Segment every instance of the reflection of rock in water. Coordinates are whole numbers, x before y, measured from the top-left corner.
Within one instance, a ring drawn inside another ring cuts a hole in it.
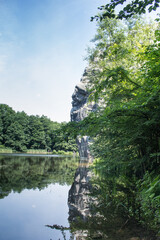
[[[75,220],[76,217],[79,216],[84,220],[86,219],[89,214],[90,210],[89,209],[89,197],[88,195],[90,191],[91,187],[91,185],[89,181],[91,176],[91,173],[85,163],[84,165],[82,165],[77,169],[75,174],[74,181],[69,192],[68,202],[69,206],[69,213],[70,215],[69,220]]]
[[[68,200],[69,210],[69,222],[72,223],[78,221],[78,217],[79,218],[84,221],[86,221],[88,216],[90,216],[90,209],[91,199],[89,195],[91,188],[90,177],[91,179],[91,173],[88,168],[87,166],[87,162],[84,162],[84,160],[76,171],[74,179],[74,181],[69,192]],[[84,238],[87,237],[87,232],[85,231],[77,231],[73,233],[76,238],[76,240],[82,239],[86,239]]]
[[[101,201],[98,196],[93,198],[90,194],[91,190],[96,190],[92,188],[90,180],[91,178],[91,173],[87,165],[88,161],[84,162],[79,164],[80,165],[75,174],[74,181],[69,192],[68,200],[69,212],[69,219],[70,227],[72,234],[72,239],[81,240],[85,240],[89,239],[93,240],[97,239],[102,240],[143,240],[156,240],[160,239],[156,237],[151,233],[146,231],[139,225],[136,222],[133,218],[129,218],[125,216],[115,212],[115,208],[109,203]]]

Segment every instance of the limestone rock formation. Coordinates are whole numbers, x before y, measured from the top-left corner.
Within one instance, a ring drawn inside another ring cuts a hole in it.
[[[77,142],[79,154],[81,158],[86,158],[91,160],[92,158],[91,154],[90,153],[89,145],[91,144],[91,141],[89,137],[88,136],[85,136],[81,137],[77,137],[76,142]]]
[[[80,82],[75,87],[74,94],[73,92],[72,99],[71,120],[71,121],[75,121],[78,122],[82,120],[86,117],[87,117],[89,113],[96,110],[97,109],[97,105],[95,103],[91,102],[88,101],[89,93],[87,89],[88,82],[89,82],[88,76],[88,72],[87,68],[84,72],[84,73]],[[77,141],[79,152],[80,157],[86,158],[90,158],[91,157],[89,149],[89,144],[90,142],[89,137],[85,136],[82,138],[77,138]]]
[[[88,93],[86,89],[86,87],[84,83],[80,83],[76,85],[75,88],[74,92],[72,96],[72,102],[71,117],[71,121],[77,121],[77,122],[82,120],[83,119],[87,116],[87,105]]]

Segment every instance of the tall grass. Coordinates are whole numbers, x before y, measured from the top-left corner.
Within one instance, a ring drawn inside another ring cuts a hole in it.
[[[13,153],[12,149],[8,148],[0,148],[0,153]]]

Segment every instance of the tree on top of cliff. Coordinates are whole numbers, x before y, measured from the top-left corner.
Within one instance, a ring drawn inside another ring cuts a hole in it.
[[[90,18],[92,22],[95,18],[96,20],[100,19],[101,20],[107,17],[109,18],[126,19],[131,17],[136,14],[141,14],[146,13],[146,9],[150,12],[154,10],[155,11],[159,6],[160,0],[134,0],[127,4],[126,5],[127,1],[125,0],[111,0],[109,4],[104,5],[98,8],[99,10],[103,10],[103,13]],[[121,9],[117,15],[115,13],[115,8],[119,5],[123,5],[123,4],[125,5],[122,10]]]

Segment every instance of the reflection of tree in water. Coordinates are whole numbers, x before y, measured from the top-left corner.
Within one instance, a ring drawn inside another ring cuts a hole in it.
[[[52,229],[61,231],[62,235],[64,240],[68,240],[67,239],[65,231],[71,230],[70,229],[69,227],[63,227],[65,226],[54,224],[56,225],[46,225],[46,227],[48,227]],[[72,233],[69,240],[74,240],[74,237]]]
[[[77,167],[77,160],[73,158],[69,158],[65,157],[61,158],[43,157],[37,157],[25,156],[18,157],[20,156],[5,156],[1,155],[0,158],[0,198],[5,198],[3,197],[8,196],[11,191],[18,192],[20,193],[23,189],[37,189],[35,188],[41,189],[45,188],[49,184],[54,183],[58,183],[62,185],[66,184],[71,185],[75,170]]]
[[[145,230],[134,221],[133,219],[126,216],[121,212],[121,216],[119,213],[114,211],[115,210],[106,199],[103,203],[101,196],[105,194],[101,188],[95,189],[91,184],[91,172],[88,166],[87,162],[82,162],[79,166],[75,174],[74,181],[69,192],[68,200],[69,212],[69,217],[70,229],[74,237],[73,239],[80,240],[99,240],[135,240],[156,240],[157,238],[151,233]]]
[[[128,219],[129,218],[123,216],[124,214],[115,213],[114,209],[115,210],[107,199],[104,200],[105,191],[101,187],[96,179],[96,184],[97,188],[93,187],[95,185],[90,182],[92,174],[88,166],[89,166],[88,162],[84,161],[80,161],[79,167],[77,168],[72,185],[69,191],[68,199],[69,213],[69,221],[70,227],[67,227],[55,224],[53,225],[45,225],[55,231],[60,231],[62,238],[60,239],[52,239],[57,240],[156,240],[157,238],[153,235],[140,227],[132,218]],[[70,174],[70,182],[73,178]],[[93,183],[93,177],[92,182]]]

